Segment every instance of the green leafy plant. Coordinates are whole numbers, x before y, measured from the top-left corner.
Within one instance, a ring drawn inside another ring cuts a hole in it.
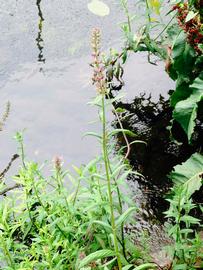
[[[195,191],[197,191],[201,188],[202,184],[203,174],[203,156],[196,153],[189,158],[186,162],[180,165],[177,165],[171,173],[170,176],[175,186],[172,189],[172,198],[168,200],[170,204],[170,208],[166,213],[166,217],[170,219],[172,223],[169,229],[169,234],[174,240],[174,245],[171,250],[173,256],[172,269],[196,269],[197,264],[198,260],[202,263],[203,256],[202,249],[203,245],[202,240],[199,235],[195,227],[200,227],[200,220],[192,216],[191,213],[192,210],[198,206],[193,203],[192,198],[191,198]]]
[[[106,109],[113,106],[114,99],[108,98],[108,85],[104,75],[104,69],[100,56],[100,30],[94,29],[92,38],[93,60],[92,65],[94,69],[93,80],[99,95],[90,103],[98,107],[100,119],[102,124],[102,133],[98,134],[93,132],[89,133],[98,139],[102,148],[102,154],[86,165],[79,168],[74,166],[74,173],[63,169],[63,160],[57,156],[54,160],[52,174],[45,177],[43,173],[44,167],[34,162],[27,161],[24,150],[23,133],[18,132],[15,137],[19,145],[19,152],[22,161],[22,165],[18,173],[13,179],[15,183],[15,188],[6,191],[0,205],[0,261],[3,269],[63,269],[73,270],[102,269],[106,270],[121,269],[152,269],[156,266],[152,263],[138,264],[138,259],[145,257],[140,248],[135,246],[129,236],[124,233],[124,223],[129,222],[134,223],[132,216],[136,209],[130,199],[128,194],[120,191],[121,186],[125,187],[126,193],[128,188],[125,182],[127,176],[131,171],[126,158],[120,155],[114,155],[114,145],[112,141],[113,136],[119,132],[133,136],[133,133],[122,128],[115,130],[110,130],[106,116]]]
[[[185,3],[179,3],[173,7],[173,10],[177,11],[177,18],[179,26],[179,32],[174,39],[174,42],[172,46],[171,57],[171,65],[169,69],[169,75],[176,80],[176,89],[171,98],[171,104],[174,108],[173,117],[182,127],[187,135],[189,141],[191,141],[195,126],[195,122],[197,115],[198,104],[202,99],[203,95],[202,64],[202,57],[203,49],[202,51],[203,37],[201,17],[198,6],[198,3],[193,3],[189,1]]]
[[[203,42],[202,9],[202,2],[198,0],[196,1],[178,1],[167,14],[171,17],[167,23],[163,23],[161,16],[162,1],[145,1],[145,22],[136,27],[137,33],[133,32],[133,19],[134,15],[128,10],[128,1],[120,1],[126,15],[127,21],[121,25],[126,41],[121,53],[118,53],[116,58],[114,57],[111,62],[112,66],[111,70],[117,70],[117,66],[121,64],[120,59],[122,59],[122,64],[126,63],[130,51],[136,52],[147,52],[149,64],[157,64],[151,60],[151,54],[165,61],[166,64],[165,68],[170,77],[176,82],[176,87],[170,98],[171,106],[173,110],[173,119],[180,124],[187,136],[189,142],[192,142],[192,137],[196,125],[197,111],[201,109],[199,105],[203,94],[203,77],[202,73],[203,57]],[[113,75],[116,78],[115,72]]]

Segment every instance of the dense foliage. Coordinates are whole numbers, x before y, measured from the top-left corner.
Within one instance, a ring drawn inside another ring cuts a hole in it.
[[[162,4],[159,0],[146,0],[146,24],[142,25],[135,36],[133,29],[133,16],[128,9],[128,0],[121,0],[121,4],[127,17],[127,22],[123,23],[122,27],[126,40],[123,50],[119,53],[114,50],[108,55],[101,57],[100,34],[99,29],[94,29],[91,42],[93,60],[91,65],[93,69],[93,76],[92,81],[97,91],[96,98],[90,103],[98,108],[101,125],[101,135],[93,132],[87,133],[99,140],[102,154],[85,166],[75,167],[73,173],[63,169],[63,163],[59,156],[55,158],[51,176],[43,176],[44,167],[34,162],[29,162],[25,157],[23,138],[21,133],[16,133],[16,139],[19,144],[19,153],[22,163],[18,173],[13,179],[15,183],[13,188],[8,188],[4,180],[4,175],[9,167],[2,173],[0,186],[2,198],[0,206],[0,269],[10,270],[19,269],[50,269],[89,270],[93,269],[112,270],[127,270],[164,269],[152,260],[147,250],[142,249],[141,245],[135,245],[133,236],[125,232],[125,224],[135,222],[135,212],[139,211],[130,198],[130,194],[126,181],[128,174],[140,174],[131,171],[127,159],[131,150],[131,144],[144,143],[136,140],[129,143],[127,135],[135,138],[134,132],[124,129],[120,120],[121,108],[115,109],[114,104],[120,99],[119,95],[115,97],[111,97],[111,88],[115,80],[119,85],[118,90],[124,85],[123,78],[124,64],[129,56],[129,51],[137,52],[142,51],[147,52],[149,62],[154,64],[151,59],[152,54],[166,62],[166,70],[172,79],[176,81],[176,88],[170,96],[170,103],[173,110],[173,121],[179,124],[185,132],[190,143],[192,143],[197,119],[202,125],[201,110],[200,104],[203,98],[203,25],[203,5],[202,0],[195,0],[175,3],[171,8],[167,16],[172,16],[168,24],[161,28],[161,32],[154,37],[153,28],[160,25],[158,19],[154,19],[152,15],[161,16]],[[201,189],[203,176],[203,157],[201,148],[199,153],[195,153],[182,164],[176,166],[169,176],[174,184],[167,199],[170,205],[165,214],[168,221],[167,231],[174,243],[168,248],[172,258],[169,265],[165,265],[165,269],[184,270],[190,270],[202,267],[203,263],[203,242],[200,236],[202,221],[193,215],[196,211],[203,212],[203,206],[193,203],[193,195]],[[89,10],[95,14],[102,16],[108,15],[110,10],[104,2],[99,0],[92,0],[88,5]],[[121,132],[126,145],[119,153],[115,154],[114,135]],[[111,108],[120,126],[120,128],[112,130],[109,125],[106,112]],[[10,106],[2,119],[2,127],[7,117]]]

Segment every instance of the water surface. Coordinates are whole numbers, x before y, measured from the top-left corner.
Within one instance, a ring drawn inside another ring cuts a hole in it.
[[[16,131],[26,129],[25,135],[26,151],[29,157],[42,161],[46,159],[51,160],[56,154],[64,157],[66,164],[78,164],[85,163],[100,151],[93,138],[82,138],[82,134],[89,130],[100,129],[98,124],[91,125],[88,123],[97,119],[97,111],[93,108],[87,106],[87,102],[96,94],[90,83],[91,71],[88,64],[91,62],[89,44],[90,34],[93,27],[101,27],[104,49],[114,46],[119,48],[122,43],[119,23],[125,19],[118,1],[111,0],[107,1],[111,9],[111,15],[103,18],[98,17],[90,13],[86,7],[88,1],[48,0],[27,1],[21,0],[0,0],[0,23],[1,27],[0,48],[0,82],[1,112],[7,100],[11,101],[11,112],[0,140],[1,154],[1,168],[7,162],[12,154],[16,152],[16,143],[11,139]],[[160,93],[165,94],[172,87],[172,83],[164,72],[163,65],[153,66],[148,64],[146,58],[141,55],[132,56],[126,67],[125,77],[126,83],[125,89],[127,93],[126,99],[131,99],[138,93],[143,91],[152,92],[156,98]]]

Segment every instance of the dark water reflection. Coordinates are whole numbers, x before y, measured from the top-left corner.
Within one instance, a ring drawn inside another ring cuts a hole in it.
[[[37,46],[39,50],[38,61],[41,62],[45,63],[46,60],[45,59],[43,54],[43,50],[44,46],[43,44],[44,42],[42,37],[43,31],[42,33],[43,27],[43,20],[44,22],[43,14],[41,8],[41,0],[37,0],[36,3],[38,10],[39,19],[38,26],[39,32],[38,30],[38,35],[36,39],[37,43]]]
[[[140,187],[143,192],[141,202],[144,202],[143,207],[149,219],[156,217],[163,221],[163,212],[167,210],[168,205],[165,199],[169,194],[170,188],[172,184],[171,180],[167,177],[175,165],[185,162],[193,153],[202,151],[203,147],[203,128],[201,125],[197,125],[193,139],[192,144],[188,144],[187,136],[179,125],[174,122],[172,130],[170,128],[172,116],[172,112],[168,98],[161,96],[158,101],[154,101],[151,95],[143,94],[136,96],[132,102],[120,102],[115,105],[120,108],[125,109],[125,113],[122,113],[122,123],[125,128],[130,130],[137,134],[137,138],[129,138],[130,141],[137,139],[145,142],[146,144],[139,143],[137,144],[132,144],[129,158],[131,165],[143,175],[143,177],[130,176],[129,181],[131,186],[135,181]],[[195,200],[202,203],[202,190],[194,195]],[[122,137],[118,137],[118,145],[123,146],[124,142]],[[134,189],[135,197],[137,194],[137,189]],[[120,126],[115,121],[115,126]]]
[[[29,158],[38,161],[51,160],[55,155],[63,156],[65,165],[69,167],[73,164],[80,165],[88,161],[100,152],[98,145],[93,138],[81,138],[86,131],[97,131],[101,128],[98,122],[90,123],[98,119],[96,109],[86,105],[96,94],[90,83],[91,70],[88,64],[91,62],[89,44],[90,34],[93,27],[99,27],[102,31],[103,48],[106,49],[112,46],[118,48],[122,45],[121,34],[118,24],[125,19],[118,0],[108,0],[111,10],[111,15],[103,18],[97,17],[89,12],[86,7],[88,0],[79,0],[75,1],[65,0],[35,0],[31,1],[19,0],[0,0],[0,25],[1,29],[0,44],[0,88],[1,112],[3,112],[3,106],[9,100],[11,104],[11,112],[4,131],[0,133],[0,146],[1,152],[0,167],[3,169],[17,149],[16,143],[12,138],[16,131],[26,129],[25,136],[26,153]],[[131,103],[135,96],[144,91],[151,94],[156,101],[160,93],[167,97],[167,91],[174,86],[164,71],[164,64],[160,63],[156,66],[148,65],[146,57],[141,54],[132,55],[126,65],[124,74],[126,98],[122,99],[124,103]],[[142,204],[143,194],[134,178],[130,183],[137,197],[137,205]],[[10,176],[16,172],[14,166],[10,172]],[[21,162],[17,160],[16,167]],[[139,10],[138,14],[143,14]],[[113,117],[109,117],[112,122]]]

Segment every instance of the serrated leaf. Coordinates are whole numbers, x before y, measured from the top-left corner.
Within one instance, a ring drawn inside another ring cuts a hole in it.
[[[96,261],[96,260],[108,257],[115,256],[115,252],[111,250],[105,249],[101,250],[100,250],[93,253],[89,255],[82,260],[79,265],[79,269],[80,269],[85,266],[92,262],[92,261]]]
[[[89,11],[98,16],[103,16],[101,17],[109,15],[110,11],[110,10],[109,6],[102,1],[100,0],[92,0],[89,4],[88,2],[88,7]]]

